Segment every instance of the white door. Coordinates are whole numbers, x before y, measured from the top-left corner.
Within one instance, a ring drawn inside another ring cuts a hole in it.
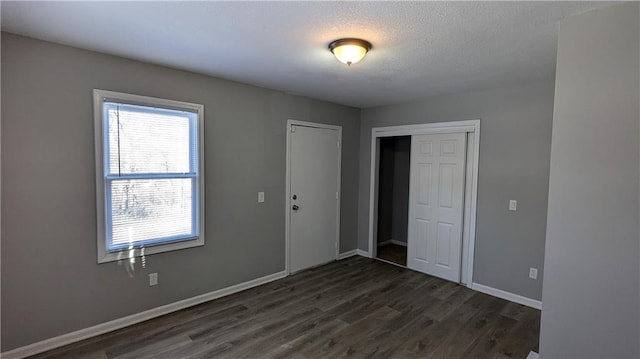
[[[462,248],[462,230],[464,195],[464,184],[466,133],[447,134],[417,135],[412,136],[411,161],[411,173],[409,211],[408,267],[432,275],[456,282],[460,281],[461,252]]]
[[[340,136],[339,131],[335,129],[318,128],[296,125],[291,125],[290,156],[290,271],[294,272],[331,261],[337,259],[338,231],[338,196],[340,148],[339,144]]]

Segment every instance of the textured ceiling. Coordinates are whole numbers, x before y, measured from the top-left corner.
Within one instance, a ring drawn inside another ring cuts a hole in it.
[[[362,108],[402,102],[424,97],[510,85],[552,77],[554,73],[557,39],[557,20],[607,4],[590,2],[13,2],[1,1],[1,24],[4,31],[201,73]],[[327,43],[341,37],[360,37],[372,42],[373,48],[364,60],[350,68],[338,62],[327,49]]]

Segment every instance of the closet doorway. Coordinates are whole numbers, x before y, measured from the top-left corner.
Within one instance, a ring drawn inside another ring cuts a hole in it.
[[[469,286],[473,284],[473,255],[474,251],[480,120],[469,120],[376,128],[372,128],[369,224],[369,256]]]
[[[380,137],[379,150],[378,193],[376,256],[379,259],[403,266],[407,266],[407,248],[409,196],[411,136]]]

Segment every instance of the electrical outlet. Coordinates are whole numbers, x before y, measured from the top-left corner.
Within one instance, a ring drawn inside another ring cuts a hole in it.
[[[265,201],[264,192],[258,192],[258,203],[263,203]]]
[[[509,210],[514,211],[518,210],[517,209],[517,200],[510,200],[509,203]]]
[[[158,273],[151,273],[148,275],[149,279],[149,286],[153,286],[158,285]]]
[[[537,272],[538,272],[537,268],[530,268],[529,273],[529,278],[537,280]]]

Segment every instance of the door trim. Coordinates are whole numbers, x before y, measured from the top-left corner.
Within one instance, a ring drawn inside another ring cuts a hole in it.
[[[461,280],[467,287],[471,288],[473,281],[473,272],[475,240],[477,196],[480,135],[480,119],[469,120],[431,123],[382,127],[372,127],[371,144],[369,216],[368,242],[369,246],[368,257],[376,259],[376,241],[377,215],[377,204],[379,160],[378,149],[381,137],[389,137],[413,135],[444,133],[455,133],[464,132],[473,134],[473,142],[467,151],[466,168],[472,170],[465,175],[465,186],[463,216],[463,256],[461,272]]]
[[[336,222],[335,253],[335,259],[339,259],[340,243],[340,215],[341,193],[341,170],[342,144],[342,126],[324,124],[288,119],[286,129],[286,179],[285,218],[285,272],[287,276],[291,274],[290,269],[290,262],[291,258],[290,253],[291,241],[290,234],[291,213],[290,209],[291,205],[291,170],[290,166],[291,154],[291,130],[292,126],[301,126],[324,129],[338,130],[338,154],[337,187],[338,194],[336,202]]]

